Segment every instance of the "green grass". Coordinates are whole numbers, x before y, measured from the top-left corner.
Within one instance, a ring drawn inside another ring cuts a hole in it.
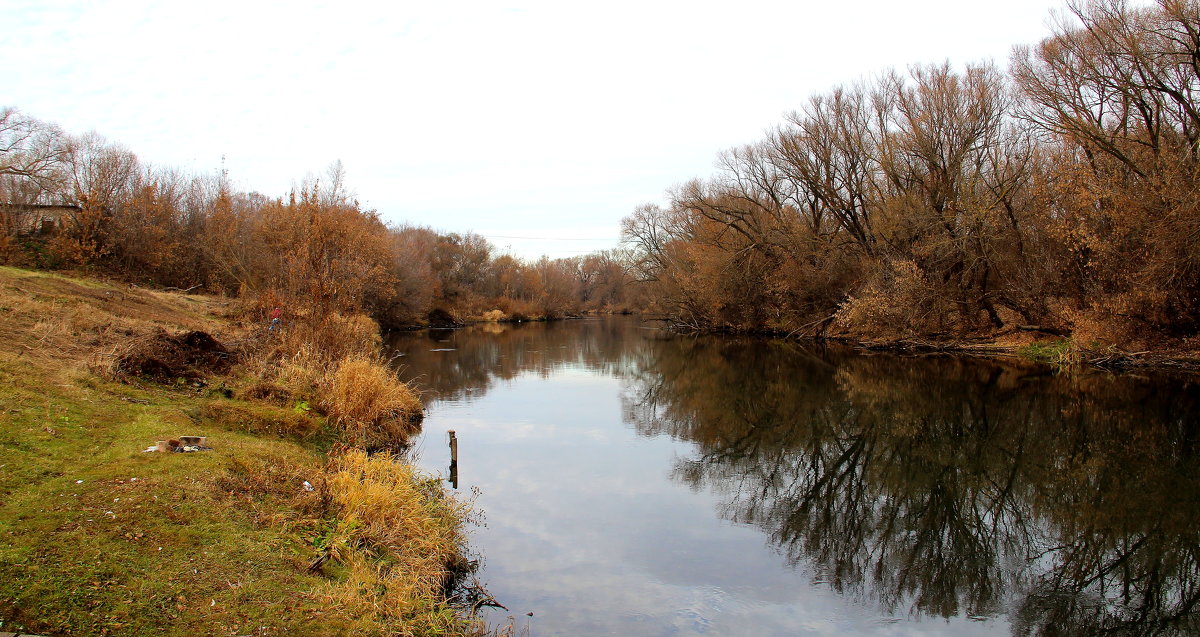
[[[1074,362],[1075,354],[1075,349],[1069,339],[1062,339],[1054,341],[1034,343],[1018,349],[1016,354],[1033,361],[1057,365],[1069,365]]]
[[[255,502],[255,496],[225,492],[219,488],[234,459],[249,457],[319,472],[323,463],[316,454],[289,443],[193,422],[183,410],[199,407],[200,398],[131,388],[89,378],[86,382],[34,387],[20,379],[37,378],[17,364],[0,388],[0,500],[0,615],[10,617],[5,629],[31,629],[54,634],[249,634],[267,628],[271,633],[318,634],[338,627],[326,625],[316,632],[308,617],[323,611],[316,597],[294,594],[319,587],[325,578],[305,574],[298,566],[311,558],[314,549],[298,534],[256,521],[256,511],[272,503]],[[188,454],[142,453],[155,440],[194,432],[209,436],[214,451]]]
[[[54,635],[231,635],[464,634],[470,626],[438,600],[422,601],[428,616],[396,619],[351,610],[359,606],[351,596],[331,597],[330,590],[349,572],[345,566],[329,562],[323,573],[308,573],[322,535],[338,523],[339,512],[322,488],[306,492],[303,481],[323,486],[332,431],[322,416],[302,407],[228,398],[212,388],[115,382],[87,371],[90,324],[83,319],[105,306],[104,325],[121,318],[120,288],[0,267],[0,299],[21,309],[0,314],[0,387],[0,632],[17,630]],[[208,304],[180,313],[180,300],[140,293],[126,297],[139,325],[168,320],[167,327],[213,321]],[[208,436],[213,451],[171,454],[142,452],[156,441],[188,434]],[[52,310],[63,303],[80,306],[69,327]],[[39,337],[37,324],[52,325]]]

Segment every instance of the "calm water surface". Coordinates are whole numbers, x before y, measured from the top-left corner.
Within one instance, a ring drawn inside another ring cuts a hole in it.
[[[448,477],[447,430],[456,430],[459,442],[458,488],[485,516],[470,538],[483,563],[477,576],[508,609],[488,616],[499,624],[511,615],[529,635],[820,635],[1199,634],[1200,596],[1200,387],[1194,379],[1103,374],[1055,375],[1037,367],[952,358],[867,355],[769,340],[669,336],[628,318],[528,325],[489,325],[394,335],[391,341],[404,375],[423,388],[429,409],[417,451],[419,465]]]

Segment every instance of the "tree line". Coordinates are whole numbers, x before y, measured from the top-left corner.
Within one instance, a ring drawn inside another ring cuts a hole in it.
[[[440,232],[430,228],[386,223],[376,211],[363,208],[347,189],[344,168],[336,161],[322,176],[306,178],[284,198],[236,190],[224,173],[194,175],[142,163],[133,152],[94,133],[76,136],[10,107],[0,110],[0,263],[47,268],[69,268],[122,278],[134,283],[231,295],[273,295],[282,303],[301,304],[322,311],[365,311],[385,327],[401,327],[474,318],[509,319],[554,318],[590,311],[624,311],[634,306],[636,295],[618,250],[604,251],[577,257],[529,261],[502,254],[481,235]]]
[[[667,205],[645,205],[623,220],[623,235],[633,252],[631,271],[648,286],[658,309],[688,328],[866,337],[947,336],[993,333],[1018,326],[1038,326],[1088,342],[1157,344],[1196,335],[1200,322],[1200,6],[1195,0],[1160,0],[1150,7],[1132,6],[1122,0],[1089,0],[1069,5],[1040,44],[1015,47],[1007,73],[990,63],[921,65],[816,95],[755,143],[721,153],[716,175],[673,187]]]

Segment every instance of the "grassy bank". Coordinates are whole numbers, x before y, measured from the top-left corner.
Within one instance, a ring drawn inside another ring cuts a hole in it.
[[[465,634],[473,627],[447,604],[442,591],[452,570],[463,566],[462,508],[439,487],[383,454],[369,456],[352,447],[380,447],[384,436],[412,433],[414,404],[362,357],[332,358],[315,339],[296,343],[303,317],[294,317],[292,336],[269,335],[253,317],[220,298],[172,294],[0,267],[0,581],[0,629],[69,635]],[[225,351],[207,361],[196,359],[156,377],[142,355],[179,333],[210,333]],[[146,446],[183,434],[206,435],[213,450],[195,453],[144,453]],[[381,398],[364,389],[376,386],[393,392]]]

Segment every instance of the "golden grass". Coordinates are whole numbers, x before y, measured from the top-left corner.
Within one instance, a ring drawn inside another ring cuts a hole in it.
[[[320,405],[340,431],[344,440],[349,444],[368,449],[386,448],[401,445],[412,435],[418,432],[423,410],[421,403],[410,387],[399,380],[393,372],[374,357],[353,356],[341,360],[320,391]]]
[[[366,315],[333,313],[313,317],[303,312],[285,313],[281,329],[268,333],[266,342],[250,355],[243,372],[254,380],[242,395],[261,395],[269,400],[288,399],[306,402],[326,416],[344,443],[369,450],[401,448],[418,431],[423,409],[415,393],[397,378],[380,357],[379,350],[381,341],[378,325]],[[249,304],[244,312],[255,322],[271,303]]]
[[[48,364],[60,364],[65,361],[78,361],[92,355],[103,356],[133,334],[144,334],[157,327],[168,327],[175,330],[198,330],[217,332],[222,327],[210,314],[222,303],[211,297],[160,294],[126,286],[76,280],[54,274],[0,267],[0,350],[36,359]]]
[[[332,459],[323,484],[336,510],[337,525],[319,542],[328,557],[346,567],[339,580],[330,583],[323,593],[330,603],[376,621],[396,625],[399,635],[458,633],[463,621],[440,600],[455,567],[464,568],[462,522],[468,509],[446,492],[439,480],[416,475],[412,468],[386,453],[371,455],[353,448]]]
[[[505,320],[508,318],[507,314],[501,310],[495,309],[483,313],[481,317],[483,321],[494,322]]]
[[[321,386],[325,382],[329,369],[329,364],[323,361],[314,347],[303,345],[297,352],[279,358],[273,363],[263,363],[264,369],[254,375],[279,387],[292,396],[304,400],[315,402]]]
[[[268,332],[266,317],[273,306],[289,307],[268,294],[264,299],[246,301],[233,316],[252,325],[258,334],[254,345],[243,348],[243,362],[237,373],[242,379],[238,396],[286,407],[303,404],[326,416],[345,443],[367,449],[400,448],[419,428],[423,408],[415,395],[380,359],[379,350],[381,342],[378,325],[366,315],[331,313],[313,316],[307,311],[285,311],[281,327]],[[277,421],[265,424],[265,431],[278,430],[288,435],[309,435],[306,422]],[[261,422],[250,420],[252,430],[260,430]]]
[[[362,314],[329,313],[318,317],[299,315],[289,318],[285,316],[283,328],[272,334],[271,353],[282,359],[304,356],[310,365],[330,366],[347,357],[372,355],[378,353],[381,342],[378,325],[370,318]]]
[[[286,405],[290,403],[292,399],[292,394],[286,388],[271,382],[260,380],[255,380],[240,391],[239,398],[246,400],[263,401],[271,404],[282,405]]]

